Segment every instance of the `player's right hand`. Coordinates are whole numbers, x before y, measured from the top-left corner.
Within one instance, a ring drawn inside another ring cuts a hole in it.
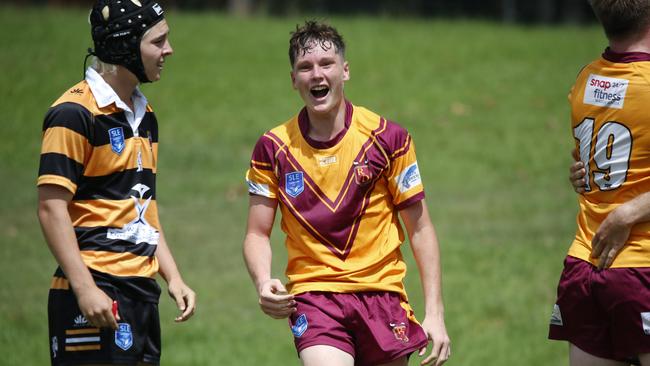
[[[261,284],[258,290],[259,296],[259,305],[263,312],[273,318],[278,319],[286,318],[296,311],[296,303],[293,295],[289,294],[279,279],[269,279]]]
[[[584,167],[584,163],[580,160],[577,149],[573,149],[572,154],[574,161],[570,168],[569,179],[576,193],[584,193],[585,191],[586,180],[585,179],[586,171]]]
[[[95,327],[103,328],[108,327],[113,329],[117,329],[117,320],[119,320],[119,314],[113,315],[113,300],[100,289],[96,286],[92,286],[75,292],[80,310],[88,322]]]

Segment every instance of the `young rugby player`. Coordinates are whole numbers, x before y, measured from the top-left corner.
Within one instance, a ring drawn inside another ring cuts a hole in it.
[[[580,162],[571,167],[570,178],[579,197],[578,230],[568,253],[558,288],[558,296],[550,322],[549,338],[568,341],[571,366],[650,364],[650,186],[648,182],[650,175],[650,116],[644,111],[650,101],[650,0],[590,0],[592,7],[603,27],[610,44],[600,57],[581,70],[569,96],[572,112],[572,128],[577,147],[575,157]]]
[[[159,4],[149,0],[98,0],[90,13],[91,32],[94,44],[95,65],[86,70],[85,79],[68,90],[52,105],[45,116],[38,184],[38,215],[45,238],[59,266],[54,275],[48,304],[51,365],[159,364],[161,349],[158,304],[160,289],[153,277],[159,272],[167,282],[169,293],[182,311],[175,321],[186,321],[195,310],[195,294],[183,281],[163,235],[158,217],[155,186],[158,145],[157,120],[147,100],[137,87],[139,83],[158,81],[165,59],[173,53],[168,38],[169,29]]]
[[[438,242],[428,212],[412,139],[405,129],[365,108],[354,105],[344,97],[344,85],[350,76],[343,39],[332,26],[309,21],[292,33],[289,50],[292,83],[305,104],[304,108],[288,121],[264,134],[255,145],[247,178],[250,195],[248,223],[243,250],[247,267],[258,292],[261,309],[272,318],[289,318],[297,351],[304,366],[406,365],[408,356],[417,349],[422,357],[430,340],[433,348],[422,364],[442,365],[450,355],[450,343],[444,323]],[[421,325],[416,321],[403,285],[406,268],[399,246],[405,238],[399,217],[403,220],[419,268],[425,297],[425,316]],[[270,235],[278,205],[282,213],[282,228],[285,233],[288,252],[287,287],[271,275]]]

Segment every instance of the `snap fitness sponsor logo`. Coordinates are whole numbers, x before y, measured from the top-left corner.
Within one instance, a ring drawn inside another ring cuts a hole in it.
[[[584,103],[593,105],[619,109],[623,108],[624,101],[629,81],[625,79],[612,78],[594,74],[590,74],[589,78],[587,79],[583,101]]]

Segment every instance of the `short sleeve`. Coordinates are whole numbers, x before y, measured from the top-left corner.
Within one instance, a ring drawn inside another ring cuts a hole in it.
[[[248,190],[250,194],[263,196],[274,199],[277,199],[278,183],[278,179],[275,173],[276,163],[275,159],[276,147],[275,143],[269,138],[263,135],[257,142],[254,148],[249,168],[246,174],[246,179],[248,186]]]
[[[43,134],[37,185],[51,184],[61,186],[65,188],[74,194],[77,189],[77,185],[84,171],[84,165],[91,151],[91,147],[88,138],[91,125],[91,115],[89,111],[79,104],[71,103],[63,103],[50,108],[45,117],[43,125]]]
[[[388,188],[392,196],[392,201],[397,209],[402,209],[424,198],[424,190],[415,152],[415,147],[410,134],[404,129],[395,124],[391,123],[388,130],[389,134],[384,140],[388,148],[389,158],[391,162],[387,177],[388,181]]]

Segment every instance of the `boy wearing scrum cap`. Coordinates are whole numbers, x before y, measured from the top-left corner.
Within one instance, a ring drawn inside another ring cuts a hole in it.
[[[137,87],[139,83],[152,82],[159,80],[165,60],[173,51],[168,39],[169,28],[159,4],[149,0],[98,0],[90,13],[91,32],[95,48],[88,53],[94,56],[93,65],[85,71],[85,79],[67,90],[49,109],[45,117],[38,183],[38,215],[45,238],[59,266],[54,274],[48,302],[51,365],[145,364],[158,365],[161,353],[158,303],[160,288],[153,277],[159,272],[168,284],[168,291],[180,310],[177,322],[188,320],[195,310],[195,294],[183,281],[163,234],[158,217],[155,186],[158,144],[157,120],[147,100]]]

